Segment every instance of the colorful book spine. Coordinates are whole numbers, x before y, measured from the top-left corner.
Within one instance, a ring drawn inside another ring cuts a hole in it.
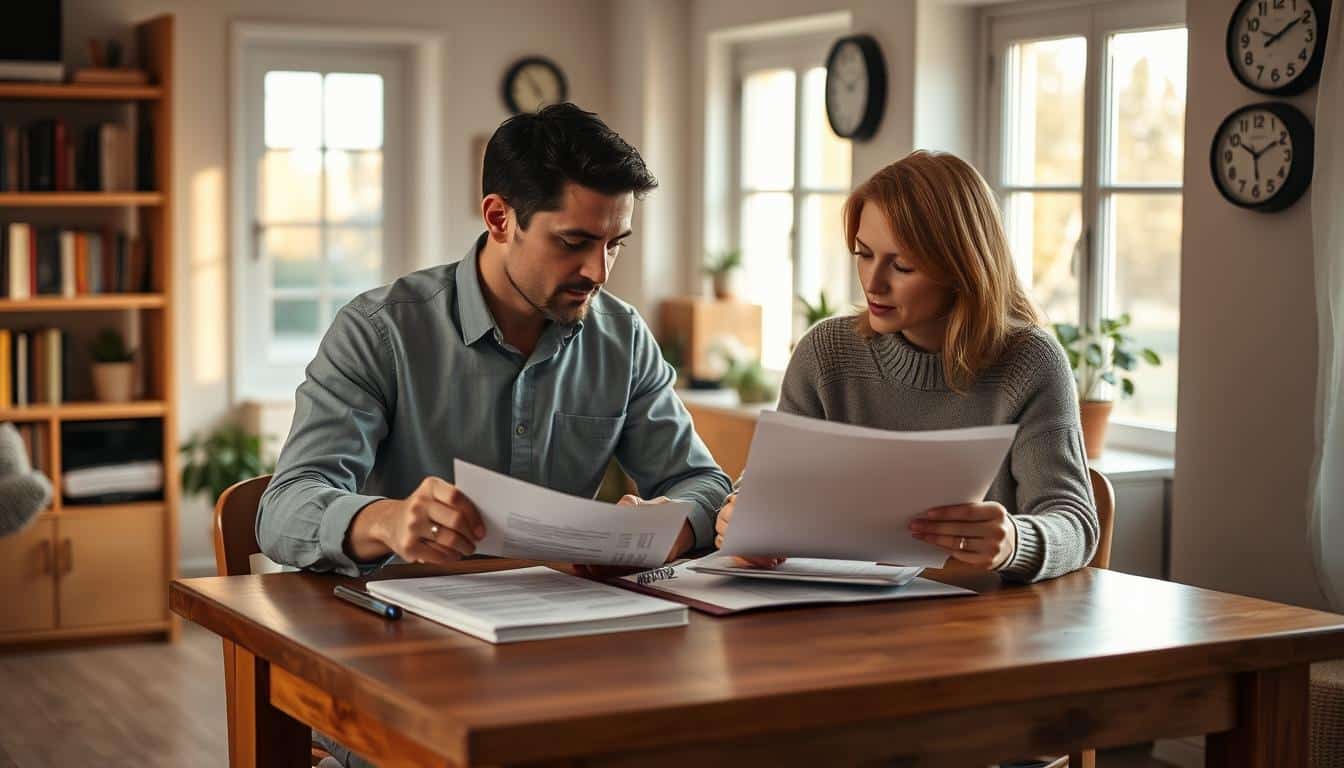
[[[12,346],[11,331],[7,329],[0,329],[0,408],[5,408],[13,405],[13,389],[11,361],[12,357],[11,344]]]

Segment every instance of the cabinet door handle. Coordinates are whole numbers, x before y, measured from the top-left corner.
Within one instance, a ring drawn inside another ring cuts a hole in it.
[[[42,574],[47,576],[54,575],[52,559],[52,548],[50,540],[44,540],[39,543],[39,560]]]
[[[73,569],[73,555],[72,540],[68,538],[62,540],[61,544],[60,565],[62,574],[69,574]]]

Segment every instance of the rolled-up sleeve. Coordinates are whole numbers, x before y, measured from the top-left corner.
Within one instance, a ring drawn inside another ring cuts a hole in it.
[[[632,347],[633,362],[631,391],[625,424],[615,455],[623,470],[633,479],[644,497],[664,496],[693,503],[695,508],[689,519],[695,534],[695,548],[712,546],[717,513],[731,488],[730,480],[714,460],[695,430],[690,415],[673,389],[676,374],[663,358],[652,334],[642,320],[637,318]]]
[[[345,551],[345,540],[353,518],[367,505],[383,497],[359,494],[373,466],[378,447],[387,434],[395,402],[395,368],[387,340],[378,322],[354,302],[339,311],[297,391],[294,421],[271,482],[261,500],[255,533],[262,551],[275,562],[308,569],[357,576],[362,568]]]

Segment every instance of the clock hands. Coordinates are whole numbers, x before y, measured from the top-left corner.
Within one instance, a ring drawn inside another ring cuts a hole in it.
[[[1264,43],[1264,47],[1268,47],[1283,36],[1287,32],[1302,20],[1299,16],[1289,23],[1277,33],[1271,34],[1263,31],[1261,32],[1269,37]]]

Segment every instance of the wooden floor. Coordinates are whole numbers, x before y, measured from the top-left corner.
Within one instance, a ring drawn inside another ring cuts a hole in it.
[[[0,655],[0,768],[66,768],[70,766],[134,766],[138,768],[224,768],[227,764],[221,650],[217,636],[186,622],[180,643],[140,643],[89,649]],[[1148,757],[1144,749],[1105,753],[1098,760],[1100,768],[1166,768],[1166,764]]]

